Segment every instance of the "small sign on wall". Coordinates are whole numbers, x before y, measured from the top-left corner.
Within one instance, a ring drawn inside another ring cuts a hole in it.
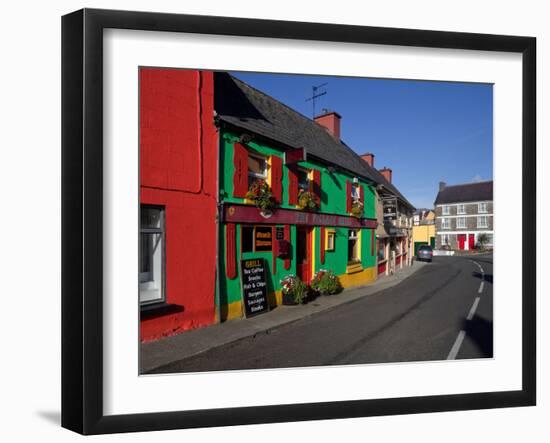
[[[257,252],[261,252],[272,251],[273,240],[272,235],[272,227],[259,227],[259,226],[255,228],[254,241],[254,250]]]

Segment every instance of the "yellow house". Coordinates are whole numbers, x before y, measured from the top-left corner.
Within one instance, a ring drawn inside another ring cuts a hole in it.
[[[417,210],[414,216],[414,221],[412,235],[414,249],[415,256],[419,246],[424,245],[430,245],[435,248],[435,213],[431,210]]]

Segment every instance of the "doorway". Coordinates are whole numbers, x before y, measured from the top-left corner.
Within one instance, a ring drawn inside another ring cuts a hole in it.
[[[312,264],[312,245],[311,239],[312,227],[298,227],[297,230],[296,253],[296,268],[297,276],[308,285],[312,277],[312,272],[311,268]]]
[[[468,239],[468,244],[469,250],[474,250],[475,248],[475,234],[469,234]]]
[[[467,234],[458,234],[457,237],[458,248],[459,250],[463,250],[465,249],[466,235]]]

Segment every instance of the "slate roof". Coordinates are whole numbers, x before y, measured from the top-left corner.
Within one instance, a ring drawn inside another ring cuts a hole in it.
[[[493,201],[493,180],[487,181],[463,184],[447,186],[437,194],[434,204],[459,203],[481,201]]]
[[[344,143],[336,140],[324,127],[264,93],[225,72],[216,72],[214,76],[215,82],[215,107],[219,120],[234,126],[277,142],[289,148],[305,148],[308,156],[312,156],[326,163],[335,165],[352,173],[381,185],[401,199],[408,206],[413,207],[393,184],[389,183],[376,169],[369,166],[363,159]]]

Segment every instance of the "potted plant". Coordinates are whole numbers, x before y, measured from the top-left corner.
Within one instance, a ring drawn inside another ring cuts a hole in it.
[[[285,305],[289,305],[304,304],[307,300],[308,292],[308,288],[306,284],[297,276],[292,275],[288,275],[280,281],[282,289],[283,303]]]
[[[320,269],[315,275],[311,283],[311,288],[318,293],[322,295],[331,295],[336,294],[342,291],[343,289],[338,277],[334,274],[332,270],[328,270]]]
[[[317,210],[319,206],[317,196],[313,193],[309,191],[305,191],[301,190],[298,197],[298,207],[301,209],[311,211]]]
[[[269,215],[271,214],[271,210],[275,205],[275,200],[269,186],[265,180],[255,180],[250,187],[246,195],[246,198],[253,201],[255,205],[260,211],[262,214]]]

